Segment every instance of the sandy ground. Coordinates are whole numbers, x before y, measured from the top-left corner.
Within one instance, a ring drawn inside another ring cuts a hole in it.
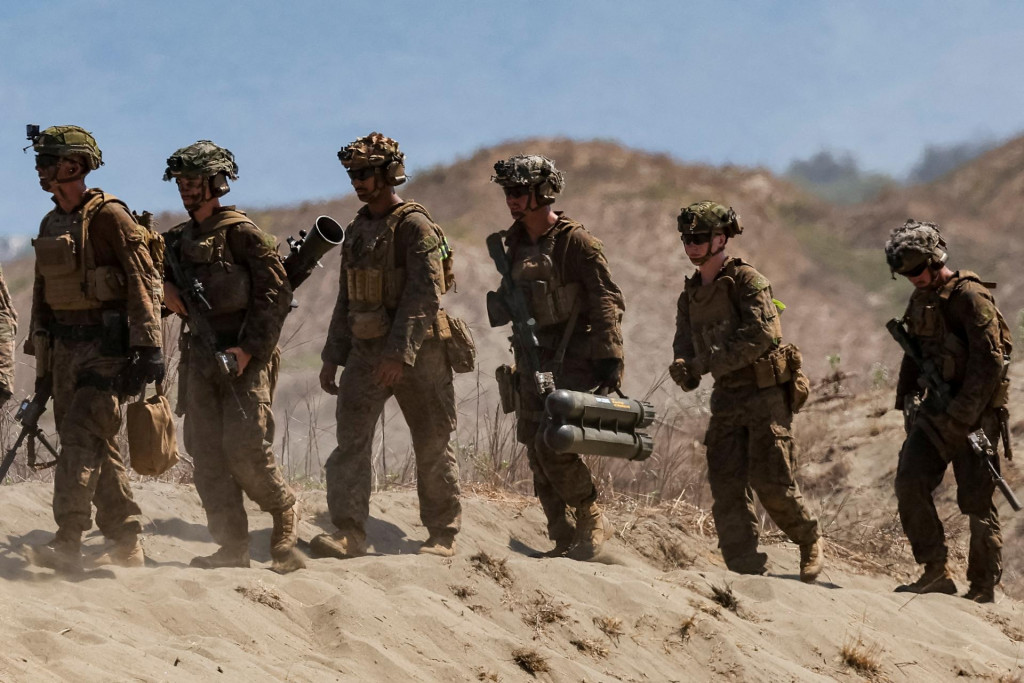
[[[369,533],[373,554],[353,560],[310,559],[308,569],[284,577],[269,571],[270,516],[251,508],[254,568],[203,571],[187,567],[192,556],[213,551],[196,493],[192,487],[148,481],[135,487],[146,518],[144,543],[148,557],[145,569],[98,569],[69,581],[26,564],[19,550],[24,543],[44,542],[50,537],[49,484],[36,481],[5,486],[0,553],[0,680],[7,681],[334,681],[699,681],[715,679],[751,681],[874,680],[1018,680],[1024,672],[1024,613],[1021,603],[1001,595],[996,605],[980,606],[954,596],[908,596],[891,593],[896,580],[832,561],[816,586],[797,581],[797,548],[786,542],[769,546],[770,574],[748,578],[724,571],[702,515],[694,509],[620,510],[611,515],[618,534],[597,563],[528,557],[534,549],[547,549],[539,507],[527,498],[469,493],[457,556],[450,560],[414,554],[426,531],[419,525],[415,493],[404,488],[375,494]],[[328,525],[323,491],[301,493],[305,514],[301,536],[307,540]],[[844,662],[843,647],[877,666],[875,672],[855,669]],[[87,554],[97,554],[104,542],[96,532],[88,537]]]

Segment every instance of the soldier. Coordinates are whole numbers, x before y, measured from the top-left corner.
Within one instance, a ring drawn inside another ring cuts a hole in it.
[[[138,224],[123,202],[99,189],[86,187],[85,176],[102,165],[102,155],[92,135],[78,126],[54,126],[32,136],[40,187],[53,195],[55,206],[42,220],[38,237],[33,241],[36,259],[30,331],[24,350],[37,359],[36,392],[52,393],[61,450],[54,477],[53,513],[59,528],[49,544],[28,549],[32,562],[66,573],[82,570],[81,537],[91,526],[91,505],[95,502],[97,526],[114,546],[94,563],[135,567],[144,565],[144,554],[138,538],[141,528],[139,507],[134,500],[116,438],[121,423],[120,408],[123,397],[140,393],[147,382],[163,380],[160,319],[161,281],[150,254],[150,231]]]
[[[236,180],[238,168],[230,151],[204,139],[177,151],[168,158],[164,180],[174,180],[190,219],[166,232],[168,260],[177,259],[184,282],[170,270],[165,274],[166,306],[186,319],[189,329],[181,328],[178,409],[185,412],[184,439],[195,465],[195,484],[207,515],[209,531],[220,548],[210,556],[194,557],[190,565],[203,568],[250,566],[248,523],[242,496],[243,492],[274,518],[271,542],[272,569],[282,574],[305,567],[301,554],[295,548],[299,515],[295,496],[282,475],[273,455],[274,421],[271,406],[281,357],[277,344],[293,296],[273,236],[261,231],[243,212],[219,202],[229,190],[228,180]],[[205,303],[196,298],[196,280],[201,287]],[[183,296],[191,301],[193,321]]]
[[[492,180],[503,188],[506,203],[514,222],[504,236],[513,281],[522,286],[531,315],[536,322],[540,367],[528,371],[552,372],[556,388],[604,394],[619,387],[623,371],[623,348],[621,324],[625,300],[611,277],[602,244],[579,223],[551,207],[564,185],[564,178],[550,159],[537,155],[518,155],[496,163]],[[518,373],[499,373],[499,381],[514,384],[502,393],[517,393],[517,440],[525,445],[534,480],[534,487],[547,519],[548,535],[556,546],[541,557],[567,556],[579,560],[592,560],[612,532],[597,502],[598,491],[589,469],[578,454],[553,452],[545,443],[542,435],[544,400],[534,382]],[[490,311],[493,326],[506,323],[508,318]],[[529,365],[525,358],[516,357],[517,366],[522,369]]]
[[[405,182],[404,159],[396,141],[374,132],[343,147],[338,155],[363,206],[346,231],[340,271],[339,291],[322,356],[320,383],[324,391],[337,397],[337,444],[326,464],[328,506],[336,532],[315,537],[310,546],[319,555],[340,558],[364,555],[371,483],[372,444],[377,421],[389,396],[394,395],[410,429],[416,461],[420,516],[430,535],[418,552],[448,557],[456,553],[455,537],[461,526],[459,473],[451,438],[457,425],[452,370],[443,341],[450,336],[448,320],[439,298],[452,284],[449,250],[443,234],[422,205],[399,198],[394,187]],[[336,381],[338,369],[343,366],[340,382]]]
[[[0,408],[12,397],[14,388],[15,362],[15,340],[17,332],[17,317],[2,271],[0,271]]]
[[[941,407],[942,398],[929,390],[916,411],[921,371],[910,357],[904,356],[897,385],[895,406],[907,414],[907,436],[900,452],[895,483],[899,514],[917,562],[924,565],[923,575],[911,584],[899,586],[897,592],[956,594],[957,590],[948,566],[943,527],[932,498],[950,461],[957,481],[958,508],[969,517],[970,535],[967,575],[970,587],[964,597],[979,603],[991,603],[1002,571],[1000,523],[993,497],[995,485],[983,459],[973,453],[966,436],[981,427],[995,444],[1000,434],[1000,420],[1005,418],[1009,382],[1005,375],[1011,349],[1010,333],[989,289],[995,285],[983,283],[972,271],[952,271],[947,265],[946,245],[936,224],[909,220],[893,231],[884,249],[891,272],[905,276],[915,287],[903,320],[927,364],[932,365],[949,388],[948,405]]]
[[[758,525],[753,504],[754,491],[774,522],[800,549],[800,580],[813,583],[823,567],[818,522],[809,515],[794,477],[795,457],[791,428],[792,416],[806,398],[807,382],[800,369],[800,353],[793,345],[782,345],[780,306],[774,299],[768,280],[741,259],[727,257],[725,250],[728,239],[743,232],[735,211],[713,202],[701,201],[683,209],[677,221],[687,257],[697,268],[678,299],[671,377],[684,391],[696,390],[702,375],[710,372],[715,382],[710,401],[711,416],[705,439],[714,517],[721,551],[728,569],[741,574],[764,574],[768,555],[758,551]]]

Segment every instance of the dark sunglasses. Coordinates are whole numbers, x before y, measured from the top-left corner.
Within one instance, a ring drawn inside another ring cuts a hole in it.
[[[503,188],[506,198],[516,198],[516,199],[524,197],[528,195],[530,191],[530,186],[516,186],[514,187],[505,187]]]
[[[348,177],[352,180],[363,181],[373,176],[376,170],[372,167],[362,167],[364,168],[347,170]]]
[[[926,261],[911,269],[901,272],[900,274],[906,277],[917,277],[921,275],[925,270],[928,266],[928,262]]]
[[[696,234],[687,234],[681,235],[681,240],[686,245],[703,245],[708,243],[711,239],[711,235],[707,233],[700,233]]]
[[[57,165],[60,161],[61,157],[50,154],[37,154],[35,160],[36,166],[40,168],[48,168]]]

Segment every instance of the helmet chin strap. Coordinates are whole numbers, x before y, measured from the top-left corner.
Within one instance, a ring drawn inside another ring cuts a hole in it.
[[[704,255],[695,260],[691,258],[690,261],[699,267],[703,265],[712,258],[716,256],[724,251],[724,244],[718,250],[712,251],[711,248],[715,234],[713,231],[707,244],[708,244],[707,250]]]

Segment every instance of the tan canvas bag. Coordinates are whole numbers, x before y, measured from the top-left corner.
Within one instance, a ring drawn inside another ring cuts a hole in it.
[[[126,405],[126,429],[128,441],[131,467],[139,474],[149,476],[157,476],[167,471],[178,462],[176,431],[172,410],[160,384],[156,384],[156,394],[148,398],[141,394],[139,400]]]

